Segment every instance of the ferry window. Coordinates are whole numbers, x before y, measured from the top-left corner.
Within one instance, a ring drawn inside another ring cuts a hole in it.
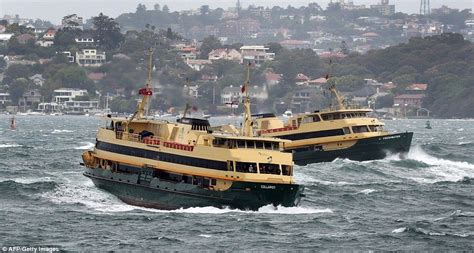
[[[293,172],[292,170],[292,166],[290,165],[282,165],[282,174],[288,176],[292,176]]]
[[[238,148],[246,148],[245,141],[243,140],[237,140],[237,144]]]
[[[203,181],[202,186],[205,187],[209,187],[210,185],[210,180],[208,178],[204,178]]]
[[[257,173],[257,165],[258,164],[254,163],[236,162],[236,170],[237,172],[250,173]]]
[[[192,177],[190,176],[183,175],[182,178],[182,182],[189,184],[192,184]]]
[[[292,126],[295,127],[297,127],[297,121],[295,120],[292,121]]]
[[[211,179],[211,185],[214,186],[217,184],[216,179]]]
[[[312,118],[313,122],[317,122],[321,121],[319,116],[318,115],[314,115]]]
[[[234,165],[233,161],[228,160],[227,163],[227,170],[230,171],[234,171]]]
[[[362,133],[369,132],[368,128],[366,127],[368,126],[353,126],[352,129],[353,132],[356,133]]]
[[[213,146],[218,147],[225,147],[227,143],[225,139],[217,138],[213,140]]]
[[[255,144],[256,144],[256,148],[259,149],[263,149],[263,142],[259,141],[256,141]]]
[[[194,176],[193,179],[193,185],[202,185],[203,177],[198,176]]]
[[[259,165],[260,173],[263,174],[273,174],[280,175],[280,168],[278,164],[260,163]]]
[[[344,134],[350,134],[351,132],[350,133],[350,128],[348,127],[344,127],[343,130]]]
[[[272,150],[273,148],[272,142],[264,142],[264,149]]]
[[[303,119],[303,123],[312,123],[313,121],[313,117],[306,117]]]
[[[279,150],[279,147],[280,143],[276,142],[271,143],[273,144],[273,150]]]
[[[255,144],[254,141],[246,141],[246,147],[249,148],[255,148]]]
[[[341,118],[340,114],[334,114],[334,120],[337,120]]]

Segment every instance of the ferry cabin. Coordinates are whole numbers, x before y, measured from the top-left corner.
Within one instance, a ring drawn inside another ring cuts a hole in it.
[[[375,118],[368,117],[367,113],[372,111],[369,109],[346,109],[346,110],[314,112],[307,114],[301,114],[290,118],[286,126],[281,119],[275,117],[270,114],[260,115],[256,115],[255,118],[257,129],[257,134],[263,136],[271,136],[293,141],[290,143],[285,143],[285,149],[290,149],[307,145],[320,144],[324,143],[325,149],[347,146],[339,141],[348,141],[389,134],[384,129],[384,124]]]

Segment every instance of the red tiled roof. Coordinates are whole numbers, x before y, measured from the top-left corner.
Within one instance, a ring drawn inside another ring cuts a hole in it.
[[[297,80],[306,81],[310,79],[305,75],[301,73],[300,73],[294,78]]]
[[[325,77],[321,77],[321,78],[314,79],[309,81],[310,84],[324,84],[328,81],[327,80]]]
[[[395,96],[394,99],[421,99],[425,97],[425,95],[423,94],[403,94],[401,95]]]
[[[265,80],[268,81],[276,81],[281,80],[282,77],[281,74],[273,73],[266,73],[265,76]]]
[[[426,90],[428,85],[426,84],[418,83],[414,83],[416,84],[413,84],[407,87],[406,90],[420,90],[424,91]]]
[[[90,72],[87,76],[90,80],[97,81],[102,80],[106,75],[106,73],[99,73],[101,72],[97,73],[93,72],[91,74]]]

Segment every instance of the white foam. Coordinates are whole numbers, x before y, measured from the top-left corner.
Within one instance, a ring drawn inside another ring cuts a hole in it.
[[[73,149],[80,150],[85,150],[90,149],[94,147],[94,144],[90,142],[80,142],[86,145],[78,146],[80,147],[76,147]]]
[[[30,184],[40,182],[53,182],[54,180],[50,177],[31,178],[22,177],[20,178],[4,178],[0,179],[0,182],[11,181],[22,184]]]
[[[88,184],[79,185],[67,184],[63,184],[57,187],[54,191],[45,193],[41,195],[43,197],[57,204],[82,204],[89,208],[97,211],[106,212],[121,212],[130,211],[135,209],[135,207],[126,204],[122,202],[114,196],[110,194],[101,191],[95,187],[94,187],[92,181]]]
[[[198,235],[198,236],[206,238],[209,238],[213,236],[206,234],[202,234]]]
[[[279,206],[268,205],[261,207],[256,211],[252,211],[236,209],[226,208],[219,208],[211,206],[202,207],[198,207],[182,208],[174,210],[163,210],[146,208],[138,207],[134,207],[135,209],[153,212],[166,213],[179,213],[202,214],[221,214],[232,213],[255,214],[307,214],[330,213],[334,212],[330,209],[317,209],[306,207],[287,207]]]
[[[55,129],[51,132],[54,134],[61,133],[69,133],[73,132],[72,130],[60,129]]]
[[[358,194],[363,194],[367,195],[371,193],[376,192],[376,190],[372,189],[365,189],[363,190],[358,192]]]
[[[474,165],[467,162],[455,161],[447,160],[434,157],[424,152],[419,146],[414,146],[408,154],[408,158],[414,160],[422,162],[430,166],[426,168],[423,168],[419,171],[417,171],[417,175],[414,177],[412,179],[418,182],[425,183],[433,183],[443,181],[450,181],[454,182],[459,181],[466,177],[474,178]]]
[[[406,231],[408,229],[405,227],[402,227],[395,229],[391,232],[394,233],[402,233]]]
[[[23,145],[15,144],[11,144],[7,143],[5,144],[0,144],[0,148],[5,148],[16,147],[20,147]]]
[[[458,145],[463,145],[470,144],[473,142],[469,141],[465,141],[467,142],[459,142]]]
[[[460,128],[458,129],[456,130],[460,132],[464,131],[464,128]]]

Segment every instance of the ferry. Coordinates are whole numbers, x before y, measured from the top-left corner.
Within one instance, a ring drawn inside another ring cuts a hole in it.
[[[293,153],[294,164],[301,165],[322,162],[329,162],[339,158],[345,158],[358,161],[381,159],[392,153],[405,153],[409,151],[413,135],[413,132],[397,133],[391,133],[385,130],[383,122],[368,115],[373,110],[356,105],[347,105],[337,91],[333,84],[329,90],[334,94],[337,104],[326,109],[303,114],[298,114],[290,117],[286,123],[271,113],[253,115],[256,134],[263,137],[275,137],[292,141],[284,145],[285,151]]]
[[[94,149],[83,153],[84,176],[90,178],[96,186],[113,194],[126,203],[149,208],[170,209],[210,206],[254,210],[267,205],[290,207],[298,205],[303,195],[303,187],[294,183],[292,154],[283,152],[283,143],[288,142],[280,139],[240,134],[213,133],[208,120],[186,117],[179,118],[176,122],[144,118],[145,109],[152,94],[151,85],[151,54],[150,52],[149,75],[145,88],[140,89],[139,94],[143,96],[135,113],[129,118],[106,117],[106,124],[98,130]],[[244,125],[251,126],[251,115],[249,114]]]

